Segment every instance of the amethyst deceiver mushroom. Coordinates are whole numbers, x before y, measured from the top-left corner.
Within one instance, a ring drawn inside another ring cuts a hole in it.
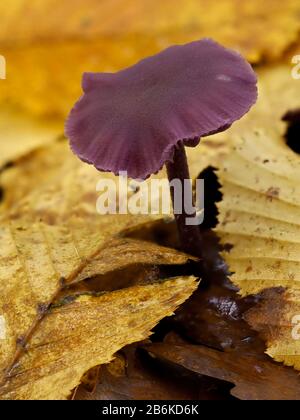
[[[169,179],[189,179],[189,171],[184,146],[195,147],[201,138],[225,130],[244,115],[257,100],[256,76],[250,65],[237,53],[227,49],[210,39],[204,39],[189,44],[172,46],[156,55],[145,59],[131,67],[115,73],[84,73],[82,85],[84,94],[72,110],[66,124],[66,133],[73,151],[81,160],[94,165],[99,171],[109,171],[117,174],[121,171],[127,171],[129,178],[144,179],[157,172],[166,164]],[[186,214],[175,215],[182,248],[192,254],[201,255],[199,227],[186,225]]]

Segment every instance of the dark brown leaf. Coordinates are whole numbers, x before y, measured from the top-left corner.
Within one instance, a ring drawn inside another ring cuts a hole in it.
[[[145,346],[150,355],[166,362],[178,365],[192,372],[230,382],[235,384],[235,388],[231,390],[232,395],[243,400],[300,400],[300,381],[298,373],[291,369],[276,364],[270,361],[258,360],[253,356],[238,356],[233,353],[226,353],[208,348],[204,346],[186,345],[170,345],[166,343],[156,343]]]

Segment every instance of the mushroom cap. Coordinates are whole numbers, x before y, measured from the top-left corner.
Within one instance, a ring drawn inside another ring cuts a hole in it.
[[[66,124],[66,133],[73,151],[79,158],[102,171],[109,171],[117,174],[121,171],[127,171],[129,177],[143,179],[160,170],[166,161],[172,161],[175,147],[179,143],[193,147],[197,145],[202,137],[226,130],[235,121],[241,118],[257,100],[257,77],[251,67],[239,53],[224,48],[209,38],[183,45],[176,45],[143,60],[131,67],[115,73],[84,73],[82,84],[84,94],[72,109]]]

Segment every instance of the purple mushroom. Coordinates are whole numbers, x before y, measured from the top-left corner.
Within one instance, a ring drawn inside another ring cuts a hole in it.
[[[84,73],[82,86],[84,94],[72,110],[66,124],[66,133],[69,138],[72,150],[81,160],[94,165],[99,171],[110,171],[118,175],[120,171],[127,171],[129,178],[144,179],[157,172],[166,164],[169,180],[178,179],[189,179],[189,171],[184,146],[196,147],[201,138],[225,130],[244,115],[257,100],[256,76],[250,65],[237,53],[223,47],[209,38],[180,46],[173,46],[154,56],[145,59],[131,67],[116,73]],[[175,215],[182,248],[192,254],[200,255],[200,235],[198,226],[186,225],[187,214]]]

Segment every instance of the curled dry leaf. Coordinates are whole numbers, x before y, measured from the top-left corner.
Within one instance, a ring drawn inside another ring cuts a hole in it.
[[[219,171],[219,177],[222,185],[223,199],[218,205],[220,214],[217,230],[223,244],[232,245],[223,255],[230,269],[233,274],[231,278],[234,284],[238,286],[242,295],[254,294],[271,287],[286,287],[288,291],[280,306],[276,306],[281,320],[274,326],[265,325],[266,329],[270,327],[270,333],[267,338],[269,347],[267,353],[277,360],[299,368],[300,342],[293,338],[293,317],[298,314],[298,305],[300,270],[300,193],[299,185],[300,173],[300,159],[279,137],[275,140],[262,129],[253,133],[249,132],[236,145]],[[266,323],[271,320],[266,316]]]
[[[74,299],[71,303],[57,302],[48,311],[28,340],[17,341],[24,349],[9,370],[5,372],[0,389],[0,399],[66,399],[70,394],[71,390],[78,385],[82,376],[87,370],[96,365],[107,363],[112,359],[115,352],[129,343],[145,339],[149,335],[151,330],[161,318],[171,315],[174,311],[195,289],[197,285],[193,277],[185,277],[145,286],[138,286],[97,296],[83,295]],[[4,342],[12,341],[9,323]]]
[[[169,248],[163,247],[153,243],[135,239],[123,238],[108,241],[107,246],[89,262],[86,265],[78,275],[74,281],[74,283],[96,276],[104,275],[110,271],[120,270],[125,267],[139,264],[140,265],[156,265],[185,264],[188,259],[193,259],[193,258]]]
[[[281,0],[272,0],[244,2],[237,0],[220,0],[216,3],[209,0],[175,0],[168,0],[154,4],[149,0],[132,1],[128,0],[101,1],[95,0],[77,0],[71,3],[67,0],[58,3],[54,0],[44,0],[42,6],[38,0],[29,3],[24,0],[11,0],[9,5],[0,5],[1,24],[0,31],[0,42],[1,52],[9,63],[10,76],[1,87],[1,102],[7,101],[26,109],[35,114],[40,114],[65,116],[74,102],[80,94],[79,90],[81,75],[84,71],[103,71],[110,72],[129,66],[143,57],[153,54],[172,44],[187,42],[205,37],[212,37],[222,44],[239,50],[252,62],[277,59],[297,38],[300,26],[299,19],[299,2],[295,0],[287,0],[283,8]]]

